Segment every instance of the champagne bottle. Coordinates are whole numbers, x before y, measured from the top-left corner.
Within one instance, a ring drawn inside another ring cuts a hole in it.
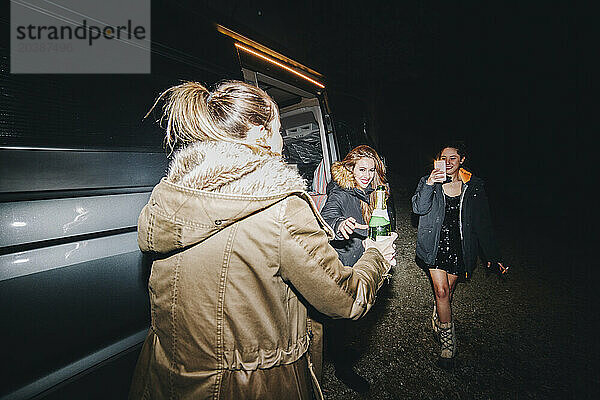
[[[369,222],[369,238],[376,241],[381,237],[381,239],[390,235],[391,227],[386,205],[386,195],[385,186],[379,185],[376,190],[375,195],[375,207]]]

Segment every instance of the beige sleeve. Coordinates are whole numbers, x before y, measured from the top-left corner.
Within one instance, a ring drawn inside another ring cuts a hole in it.
[[[374,303],[377,291],[383,283],[384,276],[390,267],[378,250],[372,248],[367,250],[353,267],[343,266],[337,253],[329,244],[327,235],[318,222],[314,213],[306,201],[296,196],[291,196],[283,202],[282,219],[282,226],[280,238],[280,272],[283,279],[293,285],[311,305],[321,312],[335,318],[348,318],[357,319],[364,315]]]

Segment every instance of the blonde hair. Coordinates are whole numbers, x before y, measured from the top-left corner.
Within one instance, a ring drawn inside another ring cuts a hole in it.
[[[198,82],[186,82],[163,91],[158,97],[146,116],[151,113],[160,100],[164,100],[162,116],[158,121],[161,125],[166,121],[165,145],[171,152],[177,146],[195,142],[209,140],[234,142],[243,144],[249,130],[253,126],[263,126],[268,129],[273,120],[279,117],[277,105],[266,92],[259,88],[239,81],[221,81],[212,92]]]
[[[371,158],[374,162],[376,172],[373,179],[370,184],[373,189],[375,189],[382,184],[386,189],[386,197],[389,197],[390,192],[386,177],[386,170],[385,165],[376,151],[372,148],[366,145],[360,145],[350,151],[341,162],[341,163],[346,169],[352,173],[354,187],[358,187],[353,175],[354,168],[358,160],[365,158]],[[369,205],[366,202],[360,201],[361,210],[365,221],[367,224],[375,206],[375,190],[370,194]]]

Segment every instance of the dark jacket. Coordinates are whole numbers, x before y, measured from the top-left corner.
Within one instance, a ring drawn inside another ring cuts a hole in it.
[[[480,246],[488,261],[498,262],[502,259],[494,237],[487,197],[484,188],[484,183],[482,179],[473,176],[468,171],[461,169],[459,176],[463,182],[460,205],[460,226],[466,277],[470,275],[475,266]],[[420,180],[412,200],[413,212],[419,216],[416,253],[418,265],[434,265],[436,259],[440,234],[445,212],[445,201],[441,182],[430,186],[426,184],[428,176],[424,176]]]
[[[373,189],[368,188],[366,192],[361,189],[353,188],[342,188],[334,179],[327,185],[327,200],[321,211],[321,214],[326,222],[332,227],[335,233],[335,238],[330,243],[338,254],[343,265],[349,266],[353,266],[363,253],[364,249],[362,242],[368,235],[367,229],[356,229],[349,239],[345,239],[338,231],[339,224],[346,219],[353,216],[359,224],[367,224],[364,220],[360,205],[361,200],[369,204],[369,195]]]

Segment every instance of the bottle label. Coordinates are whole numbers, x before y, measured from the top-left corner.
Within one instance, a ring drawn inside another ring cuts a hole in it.
[[[390,222],[388,214],[386,209],[379,209],[377,208],[373,210],[372,217],[376,217],[385,219],[387,222],[388,223]]]
[[[386,225],[376,226],[370,226],[369,229],[369,238],[370,238],[375,241],[384,239],[390,236],[390,226],[391,225],[387,224]]]
[[[369,237],[373,240],[381,240],[390,235],[390,219],[385,204],[385,191],[383,187],[379,187],[376,193],[375,207],[369,221]]]

